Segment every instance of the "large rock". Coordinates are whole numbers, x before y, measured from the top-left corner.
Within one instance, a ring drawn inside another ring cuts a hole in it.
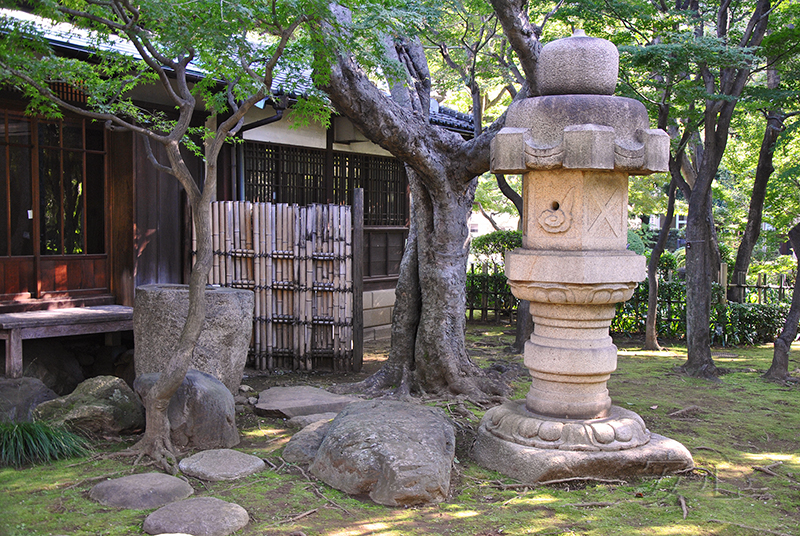
[[[393,401],[376,400],[352,403],[334,419],[309,470],[320,479],[335,488],[354,495],[366,494],[377,503],[393,506],[401,506],[434,503],[445,500],[449,492],[451,470],[454,457],[455,440],[453,426],[442,412],[435,408]]]
[[[239,437],[235,422],[235,407],[233,395],[219,380],[209,374],[190,369],[177,391],[170,401],[168,409],[168,417],[170,422],[172,443],[178,448],[189,447],[202,449],[229,448],[239,443]],[[151,373],[138,376],[134,383],[135,392],[144,400],[158,379],[160,374]]]
[[[27,422],[32,420],[34,408],[43,402],[57,398],[57,394],[46,386],[39,379],[26,377],[14,379],[0,378],[0,421]]]
[[[245,527],[249,521],[249,516],[246,510],[240,506],[211,497],[199,497],[169,504],[150,514],[144,521],[143,529],[146,533],[154,535],[183,533],[195,536],[226,536]]]
[[[144,408],[134,392],[122,379],[112,376],[100,376],[83,382],[69,395],[42,403],[34,410],[36,419],[65,425],[72,429],[88,435],[100,437],[117,435],[121,432],[131,431],[144,428],[145,424]]]
[[[284,448],[282,458],[287,462],[299,464],[309,464],[313,462],[321,445],[331,426],[331,421],[324,420],[320,420],[305,427],[301,430],[293,435],[290,440]]]
[[[184,499],[193,494],[194,490],[188,483],[179,478],[161,473],[144,473],[103,481],[95,485],[88,494],[90,498],[104,505],[127,509],[147,509],[158,508],[172,502]]]
[[[247,357],[251,336],[253,320],[254,296],[252,291],[226,288],[206,288],[206,319],[190,365],[194,369],[210,374],[218,379],[234,394],[238,393]],[[188,287],[183,285],[146,285],[137,288],[134,307],[135,369],[136,375],[162,372],[163,368],[173,355],[188,312]]]
[[[23,340],[23,370],[25,376],[37,378],[60,396],[69,394],[86,378],[75,352],[64,346],[60,341],[52,339]]]

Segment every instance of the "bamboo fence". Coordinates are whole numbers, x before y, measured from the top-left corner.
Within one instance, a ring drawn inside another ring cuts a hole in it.
[[[307,371],[321,369],[344,371],[354,369],[353,226],[351,207],[338,205],[311,205],[303,207],[297,205],[226,201],[212,203],[212,235],[214,259],[208,283],[228,287],[250,289],[255,292],[254,325],[250,354],[251,365],[260,370],[290,369]]]

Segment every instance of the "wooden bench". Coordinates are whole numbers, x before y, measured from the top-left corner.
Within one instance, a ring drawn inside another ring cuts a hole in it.
[[[23,372],[22,340],[30,339],[128,331],[133,329],[133,308],[118,305],[96,306],[0,314],[0,339],[5,339],[5,377],[10,378],[20,378]]]

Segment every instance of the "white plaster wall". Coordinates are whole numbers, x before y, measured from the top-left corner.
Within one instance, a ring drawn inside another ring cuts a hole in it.
[[[290,109],[279,121],[250,130],[244,132],[243,136],[245,140],[322,149],[326,149],[326,130],[320,123],[313,122],[301,127],[293,120],[293,113]],[[392,156],[389,152],[368,141],[360,141],[347,144],[339,143],[334,143],[333,147],[334,151],[350,152],[383,156]],[[267,105],[264,109],[254,108],[246,115],[245,124],[254,122],[275,115],[275,110]]]

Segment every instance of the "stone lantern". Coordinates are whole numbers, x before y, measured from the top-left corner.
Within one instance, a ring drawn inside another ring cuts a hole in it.
[[[630,298],[638,282],[646,279],[645,258],[627,250],[628,175],[668,171],[669,139],[664,131],[650,128],[646,108],[636,100],[613,96],[618,74],[618,51],[610,41],[588,37],[579,29],[573,36],[544,45],[537,64],[537,80],[541,95],[511,105],[504,128],[496,135],[491,148],[491,168],[494,173],[523,173],[523,247],[506,255],[506,274],[515,297],[529,301],[535,329],[524,350],[524,362],[533,380],[525,401],[506,403],[487,412],[481,424],[473,454],[480,464],[526,482],[579,476],[598,477],[668,473],[693,467],[691,455],[680,443],[649,432],[639,414],[613,405],[605,384],[616,367],[617,351],[608,332],[617,304]]]

